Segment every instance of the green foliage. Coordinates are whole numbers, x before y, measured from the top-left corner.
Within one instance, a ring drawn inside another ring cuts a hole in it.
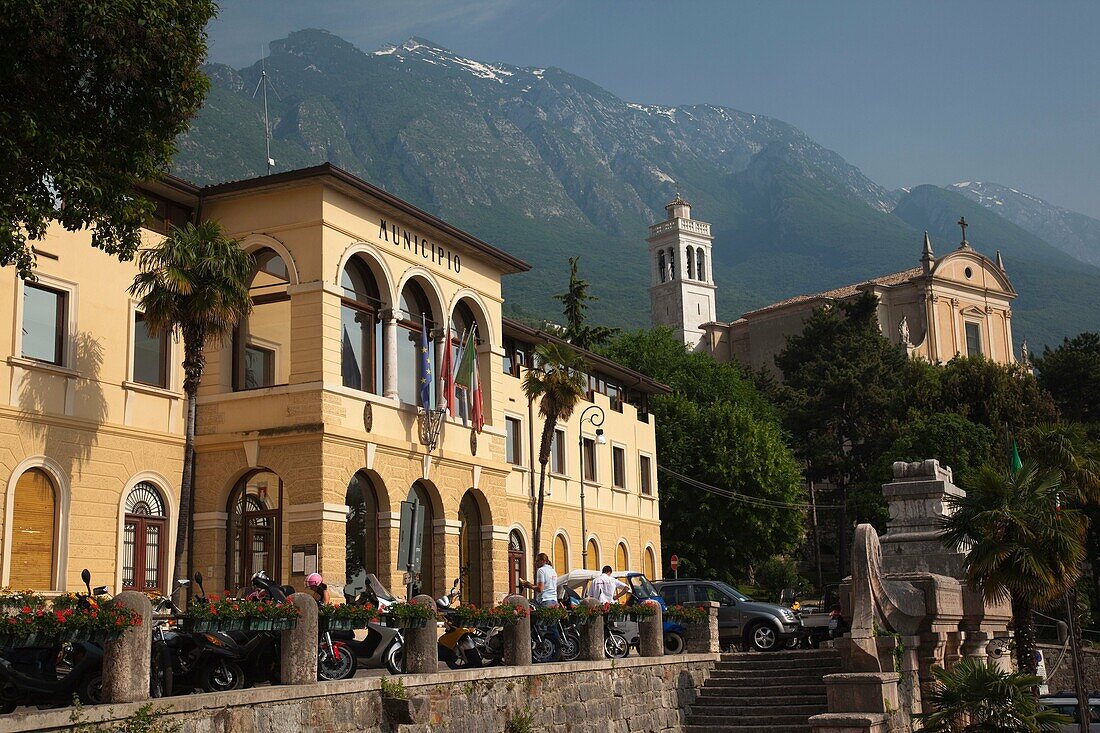
[[[535,730],[534,719],[529,707],[524,709],[523,711],[515,713],[509,721],[507,725],[506,733],[533,733]]]
[[[407,698],[407,692],[402,680],[399,678],[389,678],[383,677],[380,682],[381,696],[385,699],[395,699],[402,700]]]
[[[71,733],[180,733],[183,729],[182,723],[164,719],[170,708],[154,709],[151,703],[143,705],[130,717],[116,722],[88,722],[82,705],[77,701],[70,715]]]
[[[1100,334],[1093,332],[1084,332],[1070,339],[1066,338],[1060,346],[1052,350],[1049,346],[1044,348],[1042,355],[1034,358],[1034,364],[1039,373],[1039,381],[1052,396],[1059,409],[1067,419],[1090,424],[1100,423]]]
[[[601,345],[617,333],[618,329],[601,326],[591,326],[586,323],[586,313],[589,303],[600,299],[588,293],[589,282],[578,277],[579,256],[569,258],[570,272],[568,291],[553,297],[562,302],[566,323],[565,339],[579,348],[588,350]]]
[[[140,226],[153,210],[152,204],[134,195],[134,185],[164,173],[175,150],[174,143],[201,104],[209,84],[199,67],[207,52],[205,27],[217,9],[211,0],[158,0],[147,2],[27,0],[0,5],[0,69],[0,89],[0,176],[5,181],[0,198],[0,266],[15,265],[23,278],[31,275],[35,259],[27,240],[42,239],[49,221],[56,220],[69,230],[91,229],[92,245],[128,261],[140,245]]]
[[[788,589],[793,590],[797,596],[801,596],[810,590],[810,584],[800,575],[794,562],[786,558],[774,557],[762,563],[755,571],[754,578],[757,585],[764,593],[767,600],[778,602],[783,592]]]
[[[673,394],[652,396],[649,409],[655,415],[657,447],[662,467],[724,490],[784,504],[805,502],[798,467],[787,445],[774,411],[735,365],[717,363],[708,356],[690,352],[667,328],[622,334],[604,351],[609,357],[671,386]],[[667,475],[661,478],[662,543],[666,558],[674,553],[681,557],[681,574],[697,574],[735,582],[747,579],[756,565],[778,553],[791,552],[801,538],[802,512],[797,508],[758,505],[710,493]]]
[[[968,548],[964,566],[968,581],[991,601],[1011,600],[1018,657],[1022,669],[1034,672],[1034,608],[1054,600],[1079,579],[1084,555],[1084,518],[1078,510],[1064,507],[1059,510],[1060,478],[1058,471],[1045,470],[1029,459],[1019,470],[999,472],[987,466],[978,471],[969,482],[965,496],[948,496],[945,501],[948,516],[941,521],[941,537],[948,548]]]
[[[1032,688],[1041,683],[1041,678],[1027,674],[1003,672],[992,662],[966,657],[947,670],[934,668],[936,680],[932,691],[925,701],[926,711],[917,715],[923,733],[1035,733],[1039,731],[1058,731],[1072,720],[1067,717],[1042,707],[1032,693]]]
[[[1000,364],[981,357],[966,357],[956,356],[938,372],[936,382],[938,389],[930,387],[928,392],[935,394],[942,409],[955,411],[973,423],[984,425],[992,430],[1003,440],[1007,429],[1009,437],[1028,427],[1056,421],[1059,413],[1051,397],[1031,374],[1019,364]]]
[[[901,426],[897,437],[884,456],[887,469],[893,461],[919,461],[933,457],[952,468],[957,483],[965,483],[965,478],[982,466],[994,460],[995,449],[1002,446],[991,429],[983,425],[973,423],[958,414],[947,412],[936,412],[929,414],[919,415]]]

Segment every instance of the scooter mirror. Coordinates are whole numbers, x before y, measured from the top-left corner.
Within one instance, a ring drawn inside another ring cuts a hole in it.
[[[103,586],[98,586],[93,589],[92,593],[96,596],[108,594],[109,590],[108,586]]]
[[[195,583],[199,589],[201,594],[205,596],[205,592],[203,586],[203,578],[201,572],[197,572],[193,575]]]
[[[89,570],[86,568],[82,570],[81,575],[82,580],[86,586],[88,592],[88,596],[92,594],[90,585],[90,581],[91,575]]]
[[[187,579],[179,579],[175,582],[181,587],[185,587],[190,585],[191,581]]]

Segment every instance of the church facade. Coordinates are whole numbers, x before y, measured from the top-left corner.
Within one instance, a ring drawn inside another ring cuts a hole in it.
[[[709,272],[698,270],[701,257],[711,262],[710,224],[692,219],[690,206],[678,197],[666,207],[669,218],[650,227],[649,243],[652,266],[651,315],[654,325],[669,326],[693,349],[705,351],[720,361],[737,361],[754,370],[765,369],[779,376],[773,359],[784,348],[789,337],[801,332],[807,319],[817,309],[852,299],[866,292],[877,296],[879,325],[887,339],[903,347],[908,355],[935,363],[948,361],[957,355],[981,356],[999,363],[1014,363],[1011,305],[1016,296],[999,253],[993,260],[973,249],[965,237],[966,222],[961,220],[963,239],[955,249],[937,258],[926,232],[919,266],[820,293],[796,296],[743,314],[731,323],[715,319],[714,302],[715,286]]]

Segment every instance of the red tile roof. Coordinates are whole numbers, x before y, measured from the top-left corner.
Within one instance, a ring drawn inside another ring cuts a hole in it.
[[[921,275],[923,270],[919,267],[870,279],[859,283],[844,286],[831,290],[815,294],[800,295],[745,313],[742,318],[776,310],[793,305],[821,299],[842,300],[857,295],[860,291],[872,285],[891,286],[901,284]]]

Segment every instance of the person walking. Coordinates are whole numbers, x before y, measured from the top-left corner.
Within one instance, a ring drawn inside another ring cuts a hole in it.
[[[612,568],[608,564],[602,567],[601,574],[590,582],[587,597],[596,599],[600,603],[613,603],[630,592],[629,585],[611,576]]]
[[[545,553],[539,553],[535,559],[536,574],[534,582],[521,580],[520,585],[535,592],[534,605],[546,608],[555,608],[559,606],[557,598],[557,574],[551,563],[549,556]],[[562,641],[559,623],[553,623],[546,627],[547,636],[551,640],[554,649],[551,661],[556,661],[560,659]]]

